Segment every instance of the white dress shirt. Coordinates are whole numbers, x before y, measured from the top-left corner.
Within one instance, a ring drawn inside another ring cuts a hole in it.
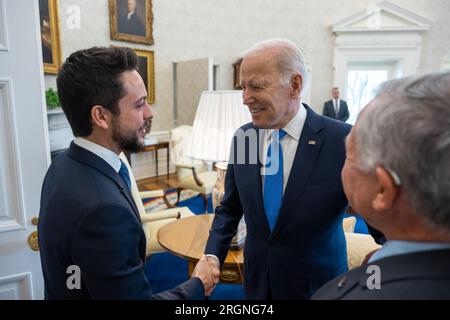
[[[307,113],[302,104],[295,116],[287,124],[283,129],[287,133],[281,141],[280,141],[283,154],[283,192],[285,190],[293,163],[302,131],[306,120]],[[261,149],[260,158],[263,164],[266,162],[267,150],[271,142],[271,136],[274,129],[262,129],[263,144]],[[264,166],[262,166],[262,188],[264,191]]]
[[[338,114],[340,105],[340,100],[338,99],[333,99],[334,103],[334,110],[336,115]]]
[[[73,142],[80,147],[89,151],[101,158],[105,161],[117,172],[119,172],[121,166],[121,162],[119,156],[112,151],[102,146],[81,137],[76,137]]]
[[[130,20],[132,15],[136,12],[134,11],[130,12],[127,14],[127,20]]]

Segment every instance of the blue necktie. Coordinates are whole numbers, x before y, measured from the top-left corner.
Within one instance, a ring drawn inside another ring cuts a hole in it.
[[[279,130],[278,136],[272,132],[272,141],[267,150],[266,170],[266,174],[264,178],[264,207],[269,225],[272,232],[277,220],[283,197],[283,156],[280,141],[287,133],[283,130]],[[272,153],[272,150],[278,150],[278,157],[275,159],[271,157]],[[270,159],[270,168],[268,165],[267,160]],[[278,170],[274,172],[270,172],[277,168],[278,166]]]
[[[123,161],[121,159],[121,166],[118,173],[122,178],[128,187],[128,188],[131,192],[131,182],[129,174],[127,167]]]

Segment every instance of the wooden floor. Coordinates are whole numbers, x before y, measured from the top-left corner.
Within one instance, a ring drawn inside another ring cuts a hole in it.
[[[175,188],[178,186],[178,180],[177,175],[174,173],[169,175],[168,179],[166,174],[155,177],[142,179],[137,181],[138,187],[140,191],[144,191],[153,190]]]

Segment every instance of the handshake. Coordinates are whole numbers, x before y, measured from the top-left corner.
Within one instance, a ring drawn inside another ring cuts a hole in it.
[[[192,277],[198,277],[202,281],[205,291],[205,296],[209,297],[219,281],[220,275],[220,266],[218,261],[213,257],[207,256],[203,254],[195,267],[194,271],[192,273]]]

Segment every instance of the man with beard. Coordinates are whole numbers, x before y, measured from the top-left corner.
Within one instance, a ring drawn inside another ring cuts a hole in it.
[[[130,182],[127,168],[118,155],[123,151],[136,151],[143,147],[145,136],[148,132],[153,115],[147,101],[147,93],[142,79],[136,70],[137,57],[130,48],[102,48],[94,47],[71,54],[60,70],[57,80],[59,98],[75,137],[68,150],[53,161],[44,179],[41,197],[40,220],[38,225],[41,261],[45,284],[45,299],[200,299],[210,294],[214,285],[205,256],[199,261],[190,279],[174,289],[154,295],[144,272],[146,243],[138,212],[130,191]]]

